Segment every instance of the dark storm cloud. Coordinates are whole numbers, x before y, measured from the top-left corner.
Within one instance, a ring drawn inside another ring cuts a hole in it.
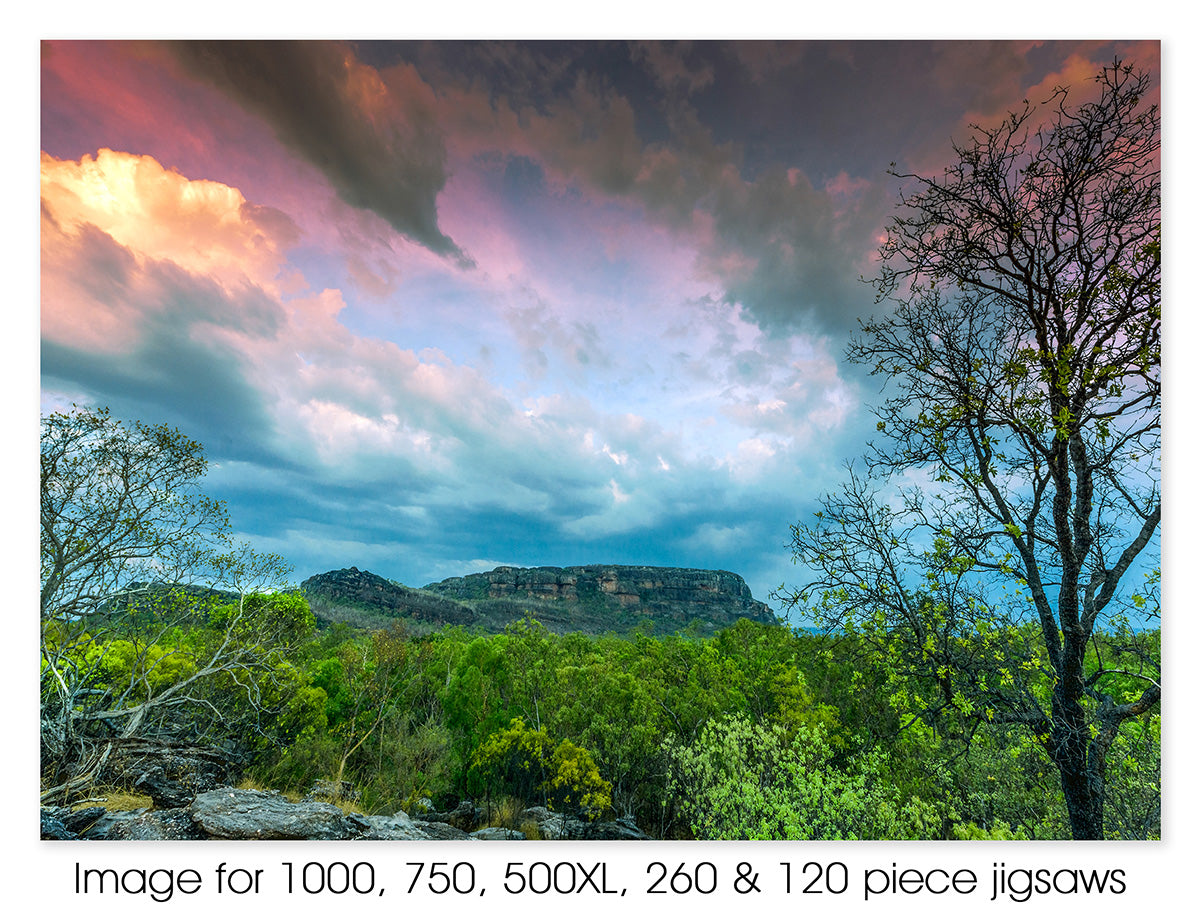
[[[369,79],[369,74],[354,74],[352,56],[342,44],[323,42],[261,41],[188,41],[169,44],[171,52],[191,73],[206,80],[270,123],[282,142],[325,174],[342,199],[352,206],[374,211],[397,231],[441,255],[452,256],[465,263],[466,255],[439,229],[436,199],[446,180],[444,148],[436,121],[418,97],[397,98],[353,83],[356,78]],[[385,108],[377,112],[364,108],[364,95]]]
[[[148,337],[124,358],[110,358],[43,339],[41,349],[43,388],[82,392],[98,404],[109,406],[118,416],[177,426],[190,437],[202,443],[209,458],[230,458],[275,463],[288,461],[273,448],[268,435],[271,425],[258,392],[243,379],[243,368],[234,356],[209,346],[161,335]]]
[[[849,130],[854,115],[842,116],[841,106],[859,104],[885,82],[879,60],[843,92],[820,67],[855,71],[845,60],[831,64],[828,51],[801,44],[698,42],[450,42],[400,45],[356,44],[356,52],[386,75],[390,68],[416,66],[426,84],[488,98],[486,112],[514,112],[515,120],[497,119],[491,134],[482,131],[477,107],[465,115],[446,106],[438,116],[448,139],[467,131],[492,155],[506,156],[505,181],[530,199],[543,189],[542,172],[607,196],[639,205],[651,219],[676,232],[691,232],[699,220],[711,222],[711,236],[700,240],[699,266],[764,328],[785,333],[801,329],[841,334],[867,313],[872,296],[857,282],[887,208],[877,185],[886,168],[887,143],[871,141],[859,155],[851,135],[836,138],[845,161],[829,160],[823,132],[835,123]],[[844,201],[825,186],[844,175],[856,183]],[[878,118],[857,124],[865,133]],[[860,180],[865,169],[876,183]]]
[[[750,183],[729,182],[716,193],[712,208],[717,243],[705,255],[713,271],[725,282],[728,301],[739,302],[764,330],[787,332],[801,330],[839,334],[856,327],[856,319],[866,316],[873,304],[873,294],[860,280],[887,206],[877,186],[866,186],[855,200],[839,205],[828,190],[815,189],[803,174],[775,170]],[[739,255],[730,266],[730,253]]]

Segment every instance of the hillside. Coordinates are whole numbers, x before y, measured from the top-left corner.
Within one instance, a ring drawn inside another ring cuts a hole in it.
[[[635,566],[591,565],[575,567],[499,568],[411,588],[354,567],[318,574],[300,585],[318,619],[328,622],[341,621],[362,627],[383,627],[399,619],[422,631],[452,623],[495,633],[529,613],[555,632],[627,632],[639,627],[658,634],[685,631],[707,636],[745,617],[768,625],[776,621],[768,606],[754,598],[741,576],[724,571]]]

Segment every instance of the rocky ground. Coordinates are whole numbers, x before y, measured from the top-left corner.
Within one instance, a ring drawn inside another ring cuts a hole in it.
[[[588,822],[539,807],[527,808],[516,817],[513,828],[480,825],[483,810],[468,802],[449,813],[430,812],[415,818],[401,811],[391,815],[363,815],[345,812],[333,803],[312,800],[290,801],[278,792],[225,787],[200,794],[187,807],[110,812],[101,806],[41,809],[41,838],[49,840],[402,840],[455,840],[478,841],[542,839],[547,840],[644,840],[649,838],[628,821]]]
[[[148,746],[127,759],[125,777],[135,788],[151,796],[154,807],[114,812],[99,804],[76,807],[41,807],[41,838],[48,840],[478,840],[649,840],[631,821],[590,822],[537,807],[527,808],[514,818],[511,827],[485,826],[483,809],[467,800],[448,813],[428,809],[413,817],[402,811],[389,815],[348,814],[329,797],[352,797],[352,787],[317,785],[303,800],[293,802],[278,792],[236,788],[220,783],[233,773],[228,761],[209,749],[172,747],[153,754]]]

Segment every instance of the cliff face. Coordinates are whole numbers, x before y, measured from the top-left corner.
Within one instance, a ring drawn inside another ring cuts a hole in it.
[[[744,616],[767,624],[775,621],[767,605],[755,600],[741,576],[723,571],[635,566],[592,565],[576,567],[498,568],[489,572],[458,577],[427,585],[423,590],[458,600],[502,600],[531,601],[557,617],[575,606],[585,617],[604,612],[631,625],[650,620],[681,630],[696,621],[704,630],[724,628]]]
[[[553,631],[622,632],[644,626],[659,634],[687,630],[706,636],[745,618],[772,625],[776,620],[768,607],[754,598],[741,576],[724,571],[634,566],[592,565],[575,567],[498,568],[488,572],[447,579],[418,589],[407,588],[354,568],[326,573],[306,580],[302,587],[319,618],[347,619],[347,610],[356,608],[385,622],[389,618],[407,619],[437,626],[443,623],[461,624],[496,631],[530,613]]]

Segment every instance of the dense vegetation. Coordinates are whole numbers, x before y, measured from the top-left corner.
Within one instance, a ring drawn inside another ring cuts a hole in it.
[[[88,670],[91,696],[119,694],[130,707],[189,679],[223,640],[256,644],[260,627],[286,621],[291,640],[267,665],[214,675],[193,703],[170,710],[143,728],[142,735],[212,742],[238,750],[258,784],[301,793],[319,779],[353,786],[365,811],[417,810],[427,800],[445,810],[467,797],[488,808],[497,824],[532,803],[600,819],[626,815],[654,837],[707,839],[1064,838],[1071,836],[1053,767],[1037,744],[1011,728],[962,735],[960,721],[920,714],[929,705],[920,683],[856,635],[828,636],[743,621],[711,638],[557,635],[529,619],[499,635],[483,635],[452,627],[417,637],[398,629],[366,631],[338,625],[320,631],[303,600],[293,595],[252,596],[240,618],[234,601],[189,597],[186,621],[172,602],[142,603],[96,638],[79,638],[59,662]],[[1110,771],[1110,837],[1153,838],[1159,831],[1159,718],[1155,712],[1121,735]],[[43,759],[50,783],[66,758]],[[1156,632],[1136,637],[1157,652]]]

